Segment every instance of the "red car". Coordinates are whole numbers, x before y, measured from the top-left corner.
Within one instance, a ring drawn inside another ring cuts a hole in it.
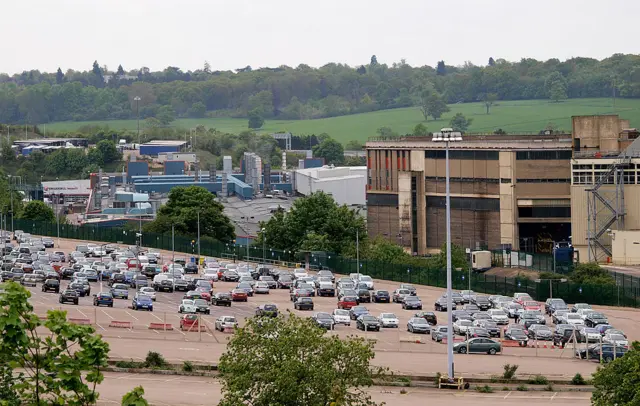
[[[344,309],[348,310],[358,305],[357,298],[354,296],[343,296],[338,302],[338,309]]]
[[[210,290],[207,290],[203,288],[196,288],[196,290],[195,291],[199,293],[201,298],[208,301],[211,301],[211,295]]]
[[[61,267],[62,269],[62,264],[59,262],[54,262],[52,263],[51,264],[52,268],[58,273],[60,273]]]
[[[529,296],[521,296],[515,301],[518,303],[524,306],[524,303],[528,301],[533,301],[533,299]]]
[[[538,302],[534,301],[524,301],[523,306],[524,310],[527,311],[539,311],[541,310],[541,306]]]
[[[187,331],[198,331],[199,327],[198,320],[199,320],[199,316],[194,314],[185,314],[180,320],[180,330]]]
[[[245,290],[241,289],[235,289],[231,292],[232,300],[233,301],[242,301],[247,302],[248,300],[248,296]]]
[[[130,269],[134,268],[136,269],[140,269],[141,265],[138,259],[132,258],[128,258],[125,262],[129,270]]]

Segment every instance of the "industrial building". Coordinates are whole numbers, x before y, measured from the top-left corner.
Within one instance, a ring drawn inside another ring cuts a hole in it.
[[[52,181],[42,182],[43,194],[44,198],[53,200],[53,196],[57,196],[57,201],[61,204],[67,204],[77,202],[86,202],[91,193],[91,188],[90,179],[84,180],[74,180]]]
[[[163,163],[167,161],[183,161],[192,164],[197,162],[197,157],[195,153],[189,152],[169,152],[165,153],[159,153],[157,159],[158,163]]]
[[[571,234],[571,205],[570,200],[572,139],[570,134],[542,134],[479,135],[467,134],[462,141],[450,143],[451,208],[452,243],[472,249],[492,249],[505,248],[518,250],[551,252],[553,241],[567,240]],[[446,239],[445,208],[445,146],[443,142],[434,142],[431,137],[408,136],[389,139],[371,139],[366,145],[368,177],[367,184],[368,229],[370,236],[382,235],[418,255],[422,255],[439,251]]]
[[[156,157],[161,153],[178,152],[182,152],[185,150],[187,143],[186,141],[173,140],[154,140],[141,145],[140,146],[140,155],[145,155],[149,156]]]
[[[36,151],[42,152],[46,154],[50,153],[62,148],[84,148],[88,147],[88,140],[84,138],[43,138],[37,139],[18,140],[14,141],[12,147],[18,153],[26,156]]]
[[[367,171],[367,167],[343,167],[323,166],[296,170],[294,174],[294,188],[297,193],[305,196],[318,191],[322,191],[332,196],[336,202],[341,205],[344,204],[350,206],[356,205],[361,206],[366,204]]]

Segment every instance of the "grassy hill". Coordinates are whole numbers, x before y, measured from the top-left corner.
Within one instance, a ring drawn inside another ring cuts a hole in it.
[[[289,131],[295,134],[319,134],[325,132],[341,142],[345,143],[351,140],[366,141],[368,137],[375,136],[378,128],[385,126],[401,134],[410,132],[417,123],[424,123],[430,131],[436,131],[443,127],[448,127],[450,118],[458,112],[473,120],[469,132],[491,132],[499,128],[509,132],[525,131],[538,132],[552,122],[558,129],[571,130],[571,116],[577,115],[618,114],[623,118],[630,119],[632,127],[640,127],[640,99],[617,99],[615,112],[610,97],[600,99],[573,99],[558,103],[543,100],[511,101],[499,102],[493,106],[489,115],[485,114],[485,106],[480,103],[455,104],[449,106],[451,110],[441,120],[425,122],[418,107],[389,110],[315,120],[267,120],[260,132],[270,133],[281,131]],[[247,119],[218,118],[180,119],[171,124],[180,128],[190,128],[201,124],[208,128],[212,127],[224,132],[237,133],[247,129]],[[47,130],[60,131],[73,131],[85,125],[107,125],[112,128],[136,130],[136,120],[117,120],[115,121],[63,122],[47,124]]]

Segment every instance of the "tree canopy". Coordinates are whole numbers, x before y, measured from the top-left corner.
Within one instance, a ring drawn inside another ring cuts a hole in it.
[[[296,251],[304,250],[311,251],[327,251],[339,254],[348,246],[355,244],[357,231],[362,242],[367,239],[365,222],[363,217],[345,205],[338,206],[332,197],[320,191],[314,193],[309,196],[295,200],[289,212],[277,211],[267,222],[262,222],[260,227],[266,230],[259,233],[258,243],[262,244],[264,238],[268,248]]]
[[[313,150],[314,157],[320,157],[325,159],[325,163],[331,165],[329,164],[339,165],[343,163],[344,159],[344,148],[342,144],[330,137],[325,139],[319,144],[313,147],[312,152]]]
[[[145,67],[128,70],[107,71],[95,61],[86,71],[58,70],[50,73],[32,70],[12,75],[0,74],[0,123],[44,123],[54,121],[122,119],[136,118],[136,104],[133,97],[141,97],[138,104],[141,119],[155,117],[165,125],[171,122],[172,112],[174,117],[201,117],[203,107],[219,116],[246,117],[251,110],[257,109],[263,118],[310,119],[416,105],[420,106],[425,83],[431,83],[446,103],[478,101],[478,94],[496,94],[496,100],[552,99],[588,97],[610,97],[615,82],[617,96],[633,98],[640,97],[640,55],[615,54],[602,60],[582,57],[576,57],[563,61],[554,58],[545,61],[526,58],[513,62],[491,57],[487,66],[477,66],[469,63],[459,66],[451,66],[440,60],[436,66],[411,66],[402,60],[391,64],[383,63],[373,56],[368,63],[352,66],[332,62],[316,69],[306,65],[253,69],[247,67],[231,71],[218,71],[210,64],[202,69],[186,71],[172,65],[158,72]],[[107,84],[104,80],[106,75],[112,76]]]
[[[235,229],[230,220],[223,212],[224,206],[215,200],[215,196],[204,188],[197,186],[171,188],[167,203],[160,208],[154,221],[145,225],[143,230],[147,232],[164,233],[171,232],[173,223],[175,233],[193,236],[197,235],[198,223],[198,212],[200,221],[200,235],[210,237],[222,242],[231,242],[235,237]]]
[[[629,351],[623,356],[599,368],[593,376],[592,382],[594,386],[594,390],[591,401],[593,406],[608,406],[612,405],[625,406],[635,406],[640,404],[640,342],[636,341],[631,344]]]
[[[55,222],[55,215],[53,210],[47,205],[42,201],[37,200],[33,200],[24,205],[22,212],[20,217],[24,219],[36,221],[51,222]]]
[[[239,328],[228,343],[226,352],[222,355],[218,366],[223,393],[222,406],[235,406],[249,404],[256,406],[286,405],[325,406],[336,405],[369,406],[377,405],[363,389],[372,385],[375,378],[383,378],[385,370],[369,365],[374,356],[373,343],[362,338],[352,336],[342,339],[334,335],[328,335],[309,318],[302,318],[292,314],[275,317],[249,319],[243,328]]]

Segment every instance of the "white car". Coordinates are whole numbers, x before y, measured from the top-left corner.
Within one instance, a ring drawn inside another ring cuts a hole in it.
[[[232,316],[221,316],[216,319],[215,324],[215,329],[220,331],[224,331],[226,327],[227,328],[236,328],[238,325],[236,318]]]
[[[293,272],[293,275],[295,279],[297,279],[303,277],[307,277],[308,275],[307,271],[303,268],[295,268]]]
[[[218,268],[208,268],[204,270],[203,278],[209,280],[216,282],[218,281]]]
[[[567,324],[576,325],[574,326],[584,325],[584,321],[580,315],[576,313],[567,313],[564,318],[565,318]]]
[[[344,309],[334,309],[333,313],[332,314],[335,324],[342,324],[348,326],[350,326],[351,322],[349,311]]]
[[[580,315],[581,319],[584,320],[588,317],[589,314],[594,312],[594,310],[590,309],[580,309],[575,313],[579,315]]]
[[[607,335],[603,338],[603,342],[611,344],[616,346],[623,347],[627,348],[629,344],[628,340],[622,335],[620,334],[610,334],[612,335]]]
[[[178,264],[169,264],[168,267],[168,273],[174,273],[184,274],[184,269],[182,265]]]
[[[196,313],[196,308],[194,300],[187,299],[183,299],[180,305],[179,306],[178,312],[181,313]]]
[[[453,324],[453,330],[454,334],[462,335],[466,335],[467,331],[468,331],[469,327],[472,327],[472,320],[458,319]]]
[[[359,281],[359,283],[363,283],[366,284],[366,285],[369,290],[373,290],[374,288],[374,284],[373,280],[370,276],[366,275],[361,275]]]
[[[260,281],[259,281],[255,283],[254,288],[254,292],[257,294],[269,294],[270,292],[269,286],[266,282]]]
[[[379,321],[382,327],[385,328],[398,328],[399,324],[399,321],[396,315],[392,313],[381,313],[379,317]]]
[[[488,313],[490,316],[492,321],[499,325],[505,325],[509,324],[509,319],[506,312],[500,309],[490,309],[489,308]]]
[[[139,293],[150,297],[153,300],[151,301],[156,301],[156,294],[155,290],[151,287],[143,287],[139,289]]]

